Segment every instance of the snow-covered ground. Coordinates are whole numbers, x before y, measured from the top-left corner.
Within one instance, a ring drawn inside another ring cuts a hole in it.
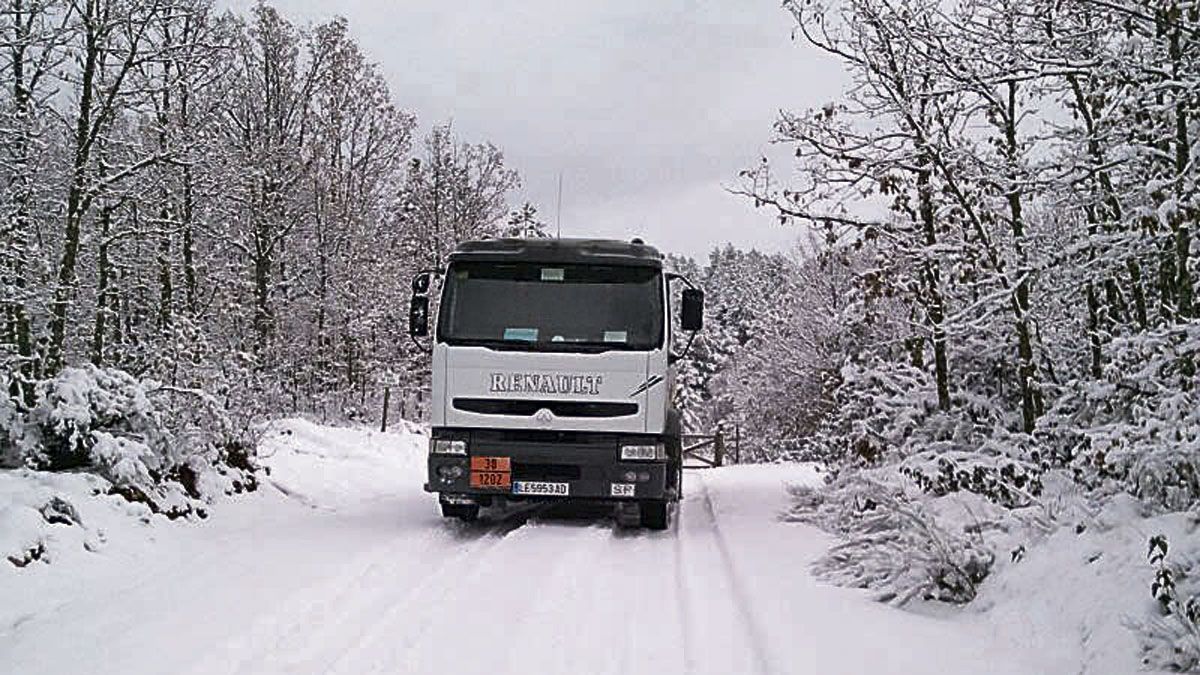
[[[79,673],[459,673],[1062,673],[1063,659],[1078,658],[1079,635],[1062,635],[1063,649],[1054,648],[1055,618],[1037,600],[1021,599],[1039,613],[1035,621],[1004,604],[987,613],[967,612],[938,617],[896,610],[871,601],[863,593],[820,584],[807,569],[832,541],[813,527],[779,520],[788,503],[786,484],[819,480],[813,468],[801,465],[743,466],[689,473],[678,520],[666,533],[619,530],[604,516],[570,517],[525,506],[471,525],[441,520],[434,498],[422,492],[426,440],[416,431],[383,434],[361,429],[336,429],[295,420],[274,425],[262,447],[270,475],[256,494],[216,504],[206,523],[170,523],[158,516],[139,518],[115,498],[88,498],[89,482],[78,475],[46,478],[35,488],[29,474],[0,473],[0,510],[59,493],[78,505],[83,526],[55,525],[49,564],[37,562],[21,569],[0,563],[0,672],[25,675]],[[1128,661],[1090,664],[1084,672],[1125,673]],[[1045,566],[1030,565],[1031,584],[1053,583]],[[1037,651],[1019,644],[1025,637],[1043,643]]]

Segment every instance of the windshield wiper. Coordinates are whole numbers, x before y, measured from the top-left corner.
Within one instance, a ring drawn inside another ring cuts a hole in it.
[[[476,346],[494,349],[526,349],[535,344],[529,341],[496,339],[472,338],[457,338],[449,337],[445,339],[445,343],[455,346]]]
[[[564,352],[597,353],[615,350],[636,350],[641,348],[623,343],[611,343],[590,341],[586,342],[538,342],[514,340],[468,338],[446,338],[446,343],[455,346],[478,346],[496,350],[515,351]]]

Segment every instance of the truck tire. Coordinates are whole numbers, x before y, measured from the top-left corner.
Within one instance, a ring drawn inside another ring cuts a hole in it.
[[[656,500],[654,501],[646,501],[640,503],[640,519],[642,527],[652,530],[664,530],[668,528],[669,512],[669,503],[666,501]]]
[[[464,522],[473,522],[477,520],[481,507],[477,504],[455,504],[441,503],[442,516],[448,518],[456,518]]]
[[[675,499],[681,501],[683,496],[683,468],[682,420],[677,410],[671,410],[668,414],[666,433],[666,444],[668,459],[668,470],[667,475],[668,487],[675,487]]]
[[[668,459],[667,462],[667,486],[674,489],[674,500],[682,500],[683,494],[682,445],[681,439],[678,437],[668,437],[666,442]]]

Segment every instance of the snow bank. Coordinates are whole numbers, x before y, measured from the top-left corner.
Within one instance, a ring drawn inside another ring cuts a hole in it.
[[[403,421],[386,433],[362,427],[326,427],[301,418],[275,421],[265,427],[259,446],[259,458],[268,468],[268,483],[290,498],[314,508],[338,509],[363,500],[375,499],[397,492],[401,477],[421,476],[425,470],[428,436],[423,427]],[[374,468],[364,472],[365,466]]]
[[[1013,647],[1022,647],[1040,656],[1048,672],[1135,673],[1163,660],[1147,657],[1155,645],[1151,618],[1160,616],[1160,608],[1150,592],[1155,570],[1147,560],[1148,540],[1159,533],[1195,552],[1200,539],[1195,515],[1175,514],[1146,517],[1143,508],[1129,498],[1117,499],[1093,517],[1080,520],[1075,527],[1062,527],[1041,541],[1025,549],[1015,562],[1008,563],[984,584],[972,609]]]
[[[932,377],[926,371],[885,359],[866,359],[843,366],[834,410],[808,448],[810,455],[827,461],[832,470],[828,487],[798,489],[791,518],[819,526],[842,538],[813,567],[819,576],[839,584],[870,589],[878,599],[924,611],[949,612],[928,602],[975,603],[964,611],[1013,603],[1012,618],[1030,611],[1042,625],[1027,630],[1016,642],[1054,634],[1059,651],[1047,643],[1043,653],[1059,655],[1052,670],[1096,663],[1099,672],[1127,672],[1145,666],[1191,671],[1200,667],[1200,537],[1190,525],[1200,512],[1200,384],[1194,364],[1200,343],[1200,322],[1190,322],[1112,340],[1101,376],[1065,381],[1045,389],[1047,410],[1034,421],[1018,417],[1002,390],[984,385],[952,390],[949,410],[941,410]],[[1046,566],[1030,587],[1022,587],[1023,569]],[[1170,555],[1147,559],[1157,535]],[[988,588],[1014,584],[1015,592],[990,596]]]
[[[977,625],[998,637],[1008,648],[1028,650],[1040,672],[1078,672],[1119,675],[1165,667],[1191,672],[1200,662],[1200,635],[1190,623],[1180,620],[1186,601],[1200,592],[1200,512],[1156,514],[1152,507],[1130,495],[1116,494],[1095,510],[1085,491],[1059,470],[1046,473],[1040,499],[1026,507],[1010,509],[975,493],[955,492],[935,497],[924,494],[902,476],[881,469],[837,475],[830,485],[814,489],[809,483],[793,489],[794,505],[785,518],[815,524],[840,537],[812,562],[812,570],[820,577],[841,585],[870,589],[874,598],[920,614],[933,614]],[[1165,563],[1176,585],[1178,606],[1169,615],[1152,592],[1157,570],[1147,557],[1151,538],[1161,534],[1173,547]],[[960,609],[938,601],[965,603]]]
[[[113,495],[136,506],[126,509],[141,517],[147,512],[175,518],[205,518],[211,503],[225,495],[253,490],[257,482],[252,439],[213,398],[200,391],[165,387],[153,381],[141,381],[120,370],[91,367],[66,368],[54,378],[37,383],[35,403],[27,409],[6,396],[0,397],[0,468],[16,469],[4,472],[4,501],[0,501],[0,555],[21,568],[35,561],[50,562],[61,552],[60,540],[80,539],[62,528],[67,525],[79,532],[92,532],[90,547],[99,540],[89,524],[64,516],[100,495]],[[75,476],[64,472],[85,472]]]
[[[262,428],[265,467],[280,484],[331,501],[305,504],[265,479],[260,490],[234,498],[213,499],[209,519],[171,519],[106,491],[110,483],[94,474],[43,472],[24,469],[0,471],[0,537],[7,546],[44,542],[47,557],[20,568],[0,560],[0,673],[184,673],[209,657],[222,657],[250,635],[256,621],[279,610],[292,619],[317,598],[320,587],[353,572],[364,555],[411,547],[414,553],[429,549],[424,538],[409,536],[441,525],[435,501],[419,490],[425,455],[425,438],[408,424],[386,434],[363,429],[323,429],[302,420],[283,420]],[[40,511],[57,496],[76,509],[81,524],[50,524]],[[436,569],[434,556],[422,556],[416,569]],[[341,475],[340,487],[321,493],[323,483]],[[72,649],[58,649],[63,635],[72,635]],[[454,531],[443,531],[444,538],[455,543]]]
[[[924,673],[1040,673],[1039,663],[1023,650],[998,641],[992,626],[955,616],[936,616],[898,611],[875,601],[863,592],[822,583],[809,572],[838,540],[808,525],[783,518],[791,506],[787,486],[793,491],[819,486],[823,478],[815,464],[733,466],[719,471],[703,472],[705,488],[728,562],[744,585],[742,591],[752,607],[764,643],[772,646],[774,656],[759,673],[857,673],[910,675]]]
[[[27,568],[37,563],[48,563],[103,550],[108,540],[108,533],[115,529],[135,530],[149,523],[152,515],[148,507],[106,494],[109,483],[99,476],[83,473],[64,474],[19,469],[0,471],[0,553],[11,565],[0,563],[0,569],[13,574],[22,574],[14,568]]]
[[[164,501],[165,492],[160,490],[154,505],[130,498],[120,487],[153,484],[147,466],[154,461],[146,444],[96,431],[90,453],[101,468],[99,472],[62,473],[29,469],[0,470],[0,556],[12,562],[0,566],[26,568],[34,563],[52,563],[71,556],[100,551],[111,538],[123,539],[123,545],[149,537],[147,526],[171,520],[174,512],[162,506],[174,502],[183,510],[190,498],[178,487],[171,494],[178,502]],[[420,426],[402,421],[395,432],[381,433],[367,429],[323,427],[302,419],[286,419],[264,425],[259,452],[271,490],[291,501],[330,511],[395,495],[404,477],[419,475],[424,469],[427,436]],[[232,491],[229,478],[209,470],[198,477],[195,490],[203,496],[205,515],[221,503],[219,496]],[[77,517],[64,520],[60,512],[77,513]]]

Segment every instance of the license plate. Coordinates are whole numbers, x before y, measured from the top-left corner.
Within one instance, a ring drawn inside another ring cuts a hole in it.
[[[470,486],[474,488],[493,488],[508,489],[511,484],[511,473],[506,472],[471,471],[470,476]]]
[[[635,485],[631,483],[612,483],[611,485],[610,496],[617,497],[635,497]]]
[[[569,493],[569,484],[556,482],[524,481],[516,481],[512,483],[512,494],[534,495],[557,496],[567,496]]]

